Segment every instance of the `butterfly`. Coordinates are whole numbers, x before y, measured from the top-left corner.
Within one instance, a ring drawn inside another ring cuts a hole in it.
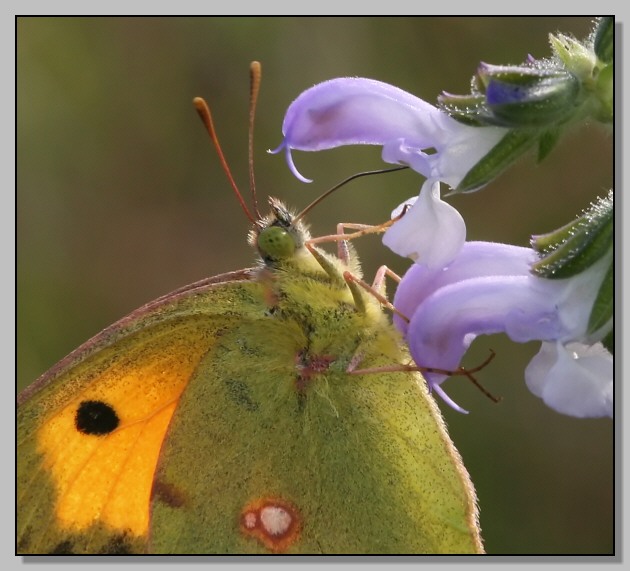
[[[336,256],[315,245],[302,218],[271,197],[269,216],[253,216],[249,242],[259,255],[256,266],[208,278],[154,300],[102,331],[62,360],[17,397],[17,552],[24,554],[106,554],[151,553],[192,554],[267,553],[483,553],[474,490],[437,408],[420,374],[403,369],[410,357],[377,296],[358,286],[361,274],[354,248],[342,240]],[[199,99],[196,103],[228,173],[207,106]],[[254,61],[252,68],[250,134],[261,69]]]

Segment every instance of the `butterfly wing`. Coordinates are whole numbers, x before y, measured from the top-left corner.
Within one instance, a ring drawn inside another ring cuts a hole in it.
[[[375,368],[406,360],[397,335],[374,300],[369,311],[361,312],[354,307],[349,293],[293,271],[284,285],[282,275],[275,275],[275,298],[273,310],[246,318],[225,332],[203,357],[178,405],[160,455],[153,489],[149,550],[156,553],[473,553],[482,551],[477,525],[474,491],[448,437],[442,419],[420,375],[406,372],[353,376],[347,372],[350,361],[360,355],[362,367]]]
[[[21,396],[18,411],[18,551],[24,553],[385,553],[470,553],[482,551],[476,520],[474,492],[435,405],[418,374],[404,373],[347,374],[351,361],[360,355],[362,367],[371,368],[406,361],[397,336],[376,303],[370,312],[357,311],[348,295],[309,275],[275,274],[272,287],[245,271],[190,286],[159,299],[118,322],[70,355]]]
[[[24,553],[129,553],[146,551],[149,522],[149,500],[158,455],[172,415],[190,379],[221,331],[261,308],[250,303],[259,287],[248,270],[215,277],[186,287],[146,305],[105,330],[72,353],[20,395],[18,402],[17,530],[18,551]]]

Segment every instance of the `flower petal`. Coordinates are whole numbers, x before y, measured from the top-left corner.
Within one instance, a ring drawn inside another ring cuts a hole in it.
[[[451,370],[457,369],[464,354],[477,335],[504,332],[514,341],[521,342],[537,339],[557,339],[567,332],[557,313],[555,301],[557,297],[554,291],[556,284],[549,280],[539,283],[534,282],[536,278],[529,276],[493,276],[467,279],[441,287],[420,304],[411,317],[406,336],[411,354],[418,366],[432,367]],[[426,373],[425,378],[432,384],[438,384],[445,380],[446,375]]]
[[[477,242],[465,242],[455,259],[445,267],[430,267],[426,264],[417,263],[410,267],[398,286],[394,299],[394,305],[403,314],[411,317],[419,305],[430,295],[443,286],[475,277],[509,275],[529,276],[530,272],[530,265],[536,258],[536,254],[529,248],[481,241]],[[407,323],[395,316],[396,324],[404,334],[407,329]]]
[[[610,263],[612,248],[611,251],[584,271],[572,277],[559,280],[545,280],[564,285],[558,301],[558,310],[563,322],[567,324],[569,331],[567,335],[559,340],[565,343],[579,340],[586,341],[585,337],[591,312],[600,287]],[[608,332],[613,328],[610,322]],[[600,333],[604,332],[606,327]],[[601,336],[597,340],[601,339]]]
[[[439,180],[447,184],[452,188],[456,188],[470,170],[503,138],[508,130],[497,127],[473,127],[459,123],[449,117],[451,124],[443,120],[443,129],[439,136],[434,139],[431,147],[425,145],[424,149],[429,149],[433,152],[425,152],[422,148],[412,145],[408,139],[401,138],[385,143],[383,147],[382,158],[385,162],[396,164],[404,164],[427,177]]]
[[[271,153],[276,153],[285,150],[291,171],[302,180],[306,180],[294,167],[290,150],[317,151],[344,145],[359,144],[383,145],[383,161],[398,164],[406,164],[426,177],[441,180],[455,187],[463,177],[505,134],[506,130],[494,127],[472,127],[458,122],[441,110],[401,89],[379,81],[363,78],[337,78],[319,84],[303,92],[288,108],[283,124],[284,142]]]
[[[288,145],[293,149],[308,151],[316,151],[349,144],[381,144],[402,138],[419,148],[432,146],[434,141],[442,135],[444,123],[455,122],[450,117],[428,103],[396,87],[379,81],[362,78],[337,78],[319,84],[303,92],[289,107],[284,119],[282,131]]]
[[[447,143],[439,151],[428,158],[431,164],[431,176],[438,178],[454,189],[457,188],[468,172],[499,143],[509,130],[499,127],[472,127],[457,123],[459,128],[453,132]]]
[[[561,413],[581,418],[590,417],[613,417],[614,400],[613,393],[613,356],[599,344],[592,346],[575,343],[563,346],[560,342],[554,343],[543,343],[539,352],[530,362],[525,371],[525,380],[532,393],[541,398],[548,406]]]
[[[289,169],[295,177],[302,182],[307,183],[313,182],[313,179],[309,179],[305,177],[298,171],[296,166],[295,166],[291,152],[291,149],[288,145],[286,140],[284,140],[276,149],[266,151],[271,154],[276,154],[284,150],[285,152],[285,158],[289,167]]]
[[[477,335],[503,332],[516,342],[535,340],[549,342],[528,368],[528,386],[556,410],[577,416],[605,416],[612,408],[612,357],[602,348],[605,358],[600,355],[584,357],[565,350],[564,346],[574,341],[584,341],[591,309],[610,260],[599,260],[584,272],[567,279],[545,279],[531,274],[530,265],[536,257],[534,250],[501,244],[473,242],[465,244],[453,262],[444,268],[433,268],[417,263],[404,275],[393,300],[396,308],[411,319],[407,324],[402,318],[395,318],[396,325],[405,335],[412,356],[418,366],[452,370],[457,369],[464,354]],[[425,373],[425,378],[433,389],[445,380],[445,374]],[[566,378],[573,377],[579,378],[570,388]],[[557,342],[559,349],[550,352]]]
[[[465,242],[466,232],[465,222],[458,211],[440,198],[440,182],[428,180],[423,185],[419,197],[403,204],[412,204],[411,208],[383,235],[383,243],[399,255],[408,257],[415,261],[420,262],[432,268],[437,267],[442,268],[454,259]],[[395,210],[392,217],[397,215]]]

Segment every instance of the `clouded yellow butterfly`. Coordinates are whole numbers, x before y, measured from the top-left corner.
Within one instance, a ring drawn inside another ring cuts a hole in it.
[[[261,257],[256,267],[216,276],[177,290],[146,305],[111,326],[75,350],[18,397],[17,551],[24,554],[173,553],[478,553],[482,551],[473,487],[447,434],[442,418],[418,372],[378,372],[409,361],[404,346],[376,297],[358,287],[348,276],[361,274],[356,256],[345,244],[336,257],[310,244],[306,227],[278,201],[270,199],[271,214],[255,220],[249,239]],[[252,64],[253,94],[257,92],[258,65]],[[358,365],[371,373],[352,374]],[[209,112],[205,120],[214,137]]]

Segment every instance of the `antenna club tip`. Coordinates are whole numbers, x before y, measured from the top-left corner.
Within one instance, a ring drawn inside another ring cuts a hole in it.
[[[201,97],[194,97],[193,100],[193,104],[196,109],[199,112],[203,112],[206,108],[207,110],[207,104],[205,100]]]
[[[253,70],[260,70],[261,66],[261,65],[259,61],[258,61],[255,60],[250,63],[250,69]]]

